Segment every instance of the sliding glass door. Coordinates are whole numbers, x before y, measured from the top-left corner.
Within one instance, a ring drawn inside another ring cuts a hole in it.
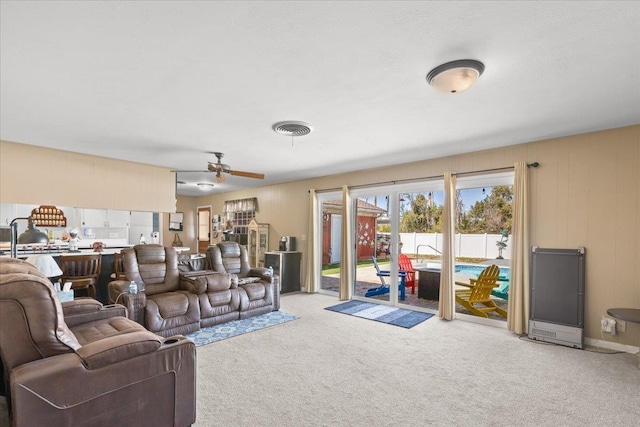
[[[341,238],[343,219],[342,192],[318,193],[318,217],[320,220],[320,246],[317,250],[317,256],[321,257],[321,271],[319,292],[335,295],[339,292],[339,287],[341,268]]]
[[[391,196],[387,193],[356,193],[355,200],[356,205],[355,209],[356,217],[354,223],[355,269],[353,295],[361,298],[387,302],[395,302],[400,289],[398,285],[397,272],[392,272],[390,268],[391,248],[392,244],[391,240],[389,210]],[[391,285],[396,282],[396,287]]]

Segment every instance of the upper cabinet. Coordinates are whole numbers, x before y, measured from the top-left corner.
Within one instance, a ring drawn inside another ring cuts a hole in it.
[[[89,228],[124,228],[129,227],[130,219],[130,212],[128,211],[109,210],[99,209],[82,209],[82,226]]]

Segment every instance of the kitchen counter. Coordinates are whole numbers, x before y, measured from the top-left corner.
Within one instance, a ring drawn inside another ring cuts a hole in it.
[[[58,256],[62,254],[67,255],[78,255],[91,254],[95,253],[93,249],[87,248],[82,248],[77,252],[71,252],[67,249],[60,248],[56,249],[53,248],[49,249],[26,249],[28,250],[18,249],[17,254],[17,258],[26,258],[33,255],[50,255],[54,257]],[[101,253],[104,255],[112,255],[119,252],[124,248],[131,247],[134,245],[125,245],[127,246],[113,247],[105,247]],[[5,249],[3,254],[0,254],[0,257],[10,257],[10,249]]]

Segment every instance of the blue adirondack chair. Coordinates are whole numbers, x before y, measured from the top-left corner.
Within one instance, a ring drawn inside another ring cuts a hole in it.
[[[376,275],[380,278],[381,286],[367,290],[364,297],[370,297],[374,296],[387,294],[390,290],[389,285],[385,284],[384,277],[390,277],[390,271],[384,270],[380,270],[376,257],[372,257],[373,263],[376,270]],[[406,272],[402,270],[398,272],[400,279],[400,281],[398,285],[400,294],[400,300],[405,300],[405,288]]]

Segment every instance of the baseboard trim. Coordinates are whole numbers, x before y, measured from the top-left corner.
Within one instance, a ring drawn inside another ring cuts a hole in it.
[[[626,345],[608,341],[590,338],[585,338],[584,340],[585,344],[592,346],[609,349],[610,350],[620,351],[633,354],[638,354],[640,351],[640,347]]]

